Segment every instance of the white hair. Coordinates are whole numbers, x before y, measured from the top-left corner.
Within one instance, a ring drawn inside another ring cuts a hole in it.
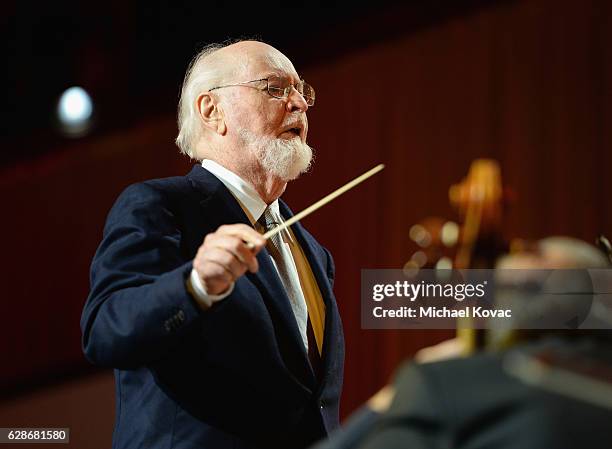
[[[202,128],[198,116],[195,103],[199,94],[223,83],[228,76],[241,68],[220,63],[221,61],[209,57],[220,50],[241,40],[235,40],[222,43],[215,43],[207,45],[199,51],[189,64],[182,86],[178,107],[178,124],[179,132],[175,142],[182,153],[196,160],[195,146],[201,135]]]
[[[542,239],[537,243],[540,250],[545,256],[549,254],[558,254],[566,258],[568,262],[572,267],[579,268],[605,268],[609,267],[609,262],[602,252],[596,247],[588,243],[578,239],[564,236],[555,236]]]

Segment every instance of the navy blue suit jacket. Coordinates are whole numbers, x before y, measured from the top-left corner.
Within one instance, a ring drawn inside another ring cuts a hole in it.
[[[341,323],[332,289],[334,268],[330,254],[298,223],[293,230],[307,257],[324,299],[326,310],[321,377],[317,379],[309,363],[288,298],[265,249],[258,254],[259,272],[242,276],[229,296],[203,313],[186,290],[186,280],[192,268],[192,261],[205,236],[223,224],[250,222],[234,197],[214,175],[197,164],[187,176],[152,180],[130,186],[121,194],[109,214],[101,243],[93,260],[91,271],[91,291],[84,308],[81,323],[84,351],[88,359],[97,365],[116,368],[116,423],[113,441],[113,448],[201,448],[301,448],[324,436],[338,425],[338,409],[343,375],[344,345]],[[287,218],[292,212],[281,202],[281,213]]]

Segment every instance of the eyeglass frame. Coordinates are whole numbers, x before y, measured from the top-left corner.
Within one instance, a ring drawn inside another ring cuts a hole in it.
[[[280,97],[274,95],[270,92],[269,87],[269,79],[275,77],[281,79],[283,78],[276,75],[270,75],[269,77],[265,78],[248,81],[239,83],[222,85],[223,86],[218,86],[208,89],[209,92],[215,90],[228,87],[234,87],[239,86],[252,87],[259,90],[263,91],[265,90],[271,97],[279,99],[287,99],[293,87],[302,97],[305,101],[308,106],[311,107],[314,105],[316,96],[315,95],[311,96],[312,101],[310,105],[304,94],[297,89],[296,84],[290,83],[285,89],[284,96]],[[266,81],[266,87],[261,89],[254,86],[249,86],[250,83],[260,82],[262,81]],[[303,79],[299,79],[303,86],[308,85],[314,94],[315,92],[314,88],[310,84],[306,83]]]

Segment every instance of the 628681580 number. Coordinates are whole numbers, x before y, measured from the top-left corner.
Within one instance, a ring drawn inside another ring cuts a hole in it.
[[[0,443],[16,442],[23,441],[30,441],[54,443],[69,443],[69,429],[47,428],[0,428]]]

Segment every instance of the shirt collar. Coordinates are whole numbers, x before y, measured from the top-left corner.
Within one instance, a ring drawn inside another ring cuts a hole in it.
[[[210,172],[220,180],[230,191],[246,212],[251,224],[255,224],[262,215],[268,206],[261,198],[252,185],[233,172],[229,170],[213,160],[204,159],[201,166]],[[280,218],[278,199],[269,205],[274,216]]]

